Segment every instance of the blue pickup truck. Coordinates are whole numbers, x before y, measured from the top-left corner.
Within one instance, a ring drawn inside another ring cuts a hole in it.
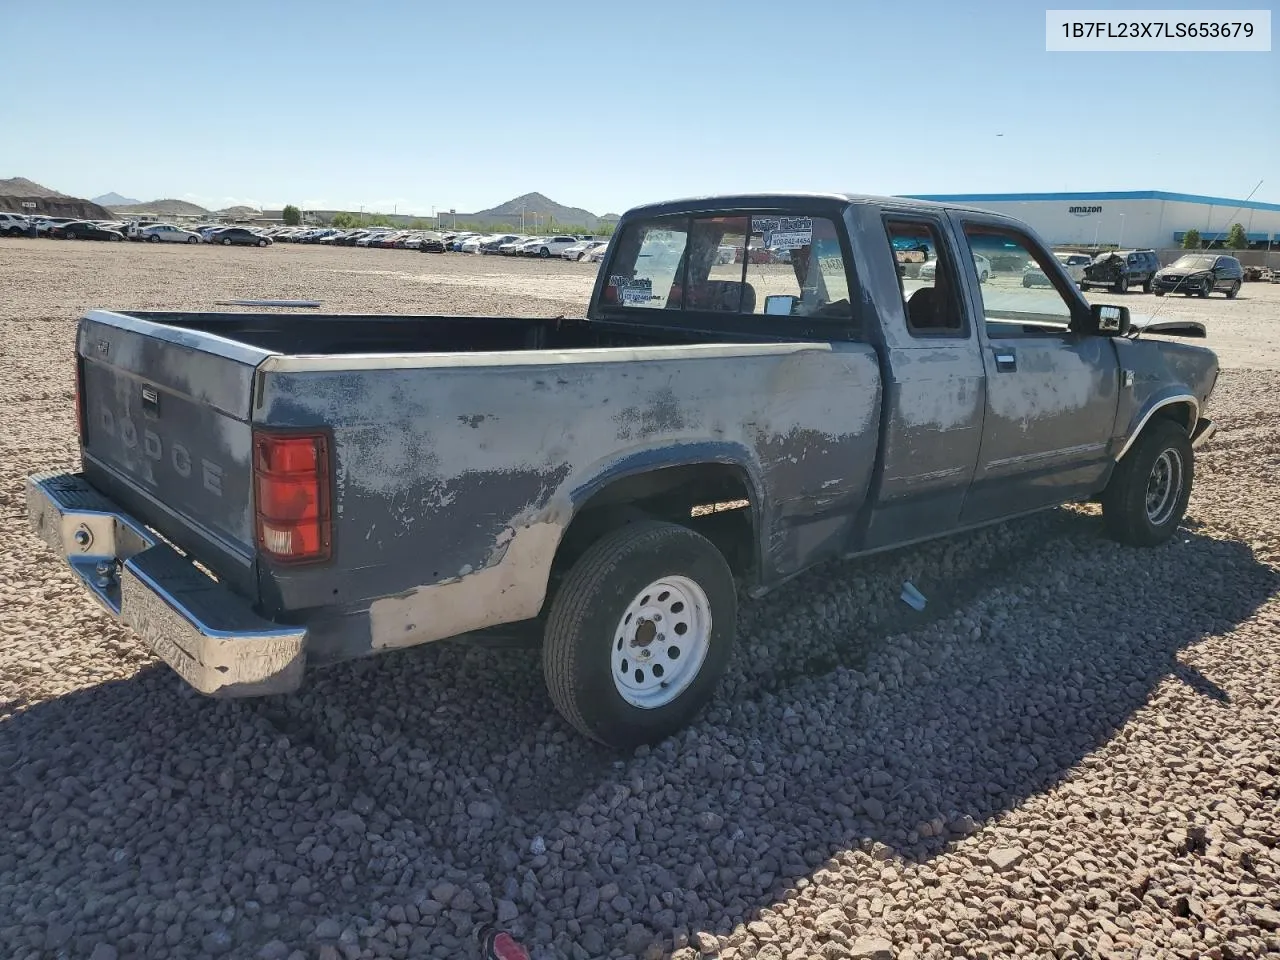
[[[1195,323],[1140,324],[1124,307],[1087,303],[1060,262],[1023,222],[978,210],[891,198],[817,194],[720,196],[644,206],[625,214],[602,262],[586,319],[91,311],[80,322],[76,355],[81,471],[38,474],[27,481],[29,523],[103,604],[200,692],[229,697],[295,691],[310,667],[515,625],[540,629],[545,679],[556,709],[583,734],[617,746],[656,741],[682,728],[709,699],[733,650],[738,593],[756,596],[818,562],[891,548],[1075,501],[1100,501],[1108,531],[1127,545],[1157,545],[1171,536],[1187,509],[1196,447],[1214,432],[1205,412],[1219,369],[1209,349],[1169,338],[1205,336]],[[977,277],[979,261],[1036,262],[1049,284],[1024,288],[1019,271]],[[910,250],[929,249],[933,271],[909,270]]]

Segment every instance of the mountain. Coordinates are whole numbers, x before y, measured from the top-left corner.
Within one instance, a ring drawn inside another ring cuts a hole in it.
[[[499,220],[519,224],[523,213],[527,224],[536,214],[539,219],[564,224],[595,226],[599,218],[585,209],[564,206],[535,191],[515,198],[495,207],[464,216],[468,220]],[[458,219],[464,219],[463,215],[459,214]]]
[[[262,211],[249,206],[239,205],[216,211],[215,214],[220,217],[232,219],[240,219],[263,216]]]
[[[111,207],[133,205],[140,204],[138,200],[126,197],[114,192],[110,192],[103,195],[92,198],[92,202]]]
[[[161,216],[190,216],[194,217],[207,216],[209,211],[195,204],[185,201],[174,199],[160,199],[146,202],[115,206],[111,208],[116,214],[147,214]]]
[[[10,179],[0,179],[0,195],[35,198],[59,199],[63,198],[74,199],[65,194],[55,191],[22,177],[18,177]]]

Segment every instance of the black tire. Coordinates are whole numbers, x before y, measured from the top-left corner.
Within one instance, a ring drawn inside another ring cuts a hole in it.
[[[1198,290],[1198,296],[1205,298],[1209,297],[1213,289],[1213,282],[1210,280],[1206,280]]]
[[[1129,284],[1127,276],[1121,276],[1115,283],[1112,289],[1114,293],[1123,294],[1127,292]]]
[[[545,259],[550,257],[550,250],[546,247],[541,247],[538,254],[539,257]]]
[[[198,237],[193,236],[193,237],[188,238],[186,242],[190,244],[198,243],[200,242]]]
[[[1153,288],[1153,292],[1154,296],[1159,297],[1164,297],[1164,291],[1157,289]]]
[[[224,238],[221,242],[222,244],[227,246],[232,245],[232,241],[228,238]]]
[[[153,234],[148,237],[148,242],[156,243],[160,242],[159,235]]]
[[[1232,285],[1227,292],[1226,295],[1228,299],[1235,299],[1240,291],[1241,285],[1241,281],[1236,280]]]
[[[710,700],[730,657],[736,633],[736,589],[732,572],[719,550],[704,536],[676,524],[645,520],[624,525],[604,535],[581,555],[560,585],[551,604],[545,630],[542,657],[544,676],[552,701],[563,717],[584,735],[611,747],[624,748],[656,743],[685,727]],[[679,576],[695,582],[706,596],[711,620],[708,646],[703,661],[686,688],[669,703],[651,708],[636,707],[622,697],[612,675],[613,640],[628,606],[646,586],[662,578]]]
[[[1110,536],[1125,545],[1151,547],[1165,542],[1171,537],[1184,517],[1194,478],[1194,452],[1185,428],[1172,420],[1160,418],[1151,421],[1118,465],[1101,497],[1105,528]],[[1176,460],[1178,487],[1170,503],[1161,499],[1154,512],[1147,496],[1158,479],[1155,474],[1158,464],[1167,455]]]
[[[264,247],[268,244],[265,239],[262,239],[257,242],[257,247]]]
[[[1149,277],[1142,283],[1142,293],[1149,294],[1153,292],[1153,279]]]

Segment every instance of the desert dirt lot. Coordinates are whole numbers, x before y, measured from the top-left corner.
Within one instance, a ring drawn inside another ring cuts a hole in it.
[[[587,265],[315,247],[233,249],[0,241],[0,520],[6,533],[0,563],[0,957],[474,958],[476,925],[497,920],[543,957],[893,958],[1023,956],[1255,958],[1280,952],[1280,284],[1247,284],[1237,301],[1125,296],[1133,312],[1206,319],[1225,369],[1209,411],[1222,429],[1200,455],[1188,522],[1174,542],[1151,552],[1122,548],[1104,538],[1096,509],[1075,507],[867,560],[827,565],[742,608],[738,651],[713,708],[684,736],[625,757],[583,742],[558,719],[543,691],[536,653],[443,643],[317,673],[300,695],[263,701],[215,702],[192,693],[91,602],[25,528],[22,477],[35,469],[76,465],[71,362],[76,317],[88,307],[209,309],[229,297],[318,297],[330,311],[581,314],[595,269]],[[931,601],[920,615],[897,598],[909,578]]]

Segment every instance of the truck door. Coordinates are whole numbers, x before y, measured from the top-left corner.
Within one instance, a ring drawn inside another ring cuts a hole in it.
[[[1067,329],[1074,311],[1084,306],[1060,263],[1033,238],[1004,224],[961,215],[959,231],[973,253],[982,255],[999,265],[988,283],[979,285],[973,277],[967,287],[969,297],[983,318],[983,359],[987,373],[987,407],[978,468],[961,517],[966,524],[1008,516],[1095,493],[1105,481],[1111,462],[1109,445],[1119,401],[1119,366],[1114,346],[1107,338],[1075,333]],[[1037,263],[1052,285],[1021,286],[1021,266],[1030,261]]]
[[[985,373],[972,308],[963,295],[957,246],[942,215],[884,211],[881,224],[865,224],[864,231],[885,230],[889,243],[868,244],[868,250],[893,251],[892,260],[882,253],[884,275],[874,277],[877,300],[884,290],[885,302],[879,304],[885,360],[881,456],[882,466],[859,548],[871,549],[918,539],[956,528],[978,457],[985,407]]]

